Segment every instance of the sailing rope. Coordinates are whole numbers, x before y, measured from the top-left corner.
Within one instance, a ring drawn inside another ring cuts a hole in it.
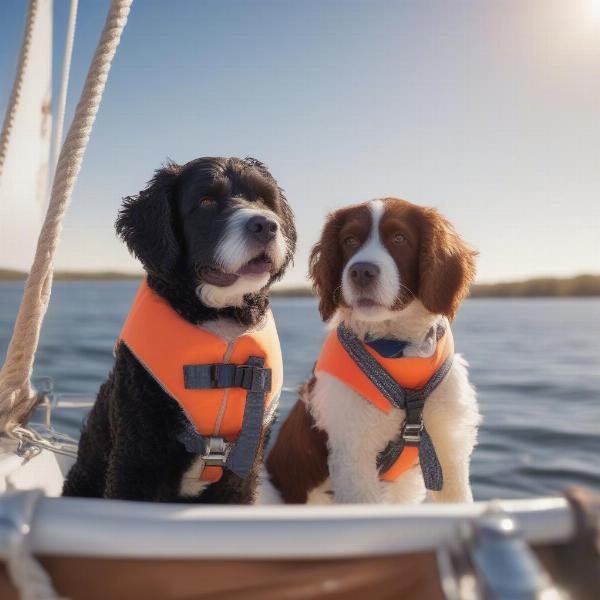
[[[31,375],[41,327],[49,302],[53,273],[53,262],[62,228],[61,223],[70,202],[74,186],[81,167],[83,157],[103,94],[113,58],[127,20],[132,0],[112,0],[104,28],[93,58],[72,123],[59,156],[48,207],[39,237],[33,264],[26,282],[23,296],[4,364],[0,372],[0,429],[9,432],[16,426],[25,422],[36,404],[37,399],[31,386]]]
[[[72,55],[75,33],[75,27],[77,15],[78,4],[78,0],[71,0],[63,58],[62,77],[58,104],[57,105],[57,113],[54,130],[54,136],[52,152],[52,175],[54,174],[62,142],[65,111]]]
[[[3,170],[10,138],[20,100],[23,81],[29,57],[33,30],[37,14],[38,0],[30,0],[27,15],[25,28],[18,63],[17,72],[11,93],[0,137],[0,179],[2,176]]]

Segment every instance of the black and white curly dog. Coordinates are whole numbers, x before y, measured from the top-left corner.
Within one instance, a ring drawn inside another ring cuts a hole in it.
[[[199,158],[181,166],[172,163],[157,171],[147,187],[137,195],[125,198],[116,223],[116,230],[145,268],[148,285],[187,321],[193,324],[222,321],[223,326],[244,331],[260,323],[269,307],[268,293],[270,284],[279,279],[292,259],[296,242],[293,214],[280,187],[264,165],[253,158]],[[108,379],[101,387],[96,402],[83,427],[77,460],[65,480],[63,495],[154,501],[173,501],[211,503],[248,503],[253,502],[258,469],[268,434],[268,426],[262,432],[256,459],[250,477],[242,478],[225,468],[220,481],[198,487],[192,495],[185,488],[186,474],[199,459],[176,438],[186,426],[186,417],[178,404],[158,384],[122,342],[115,349],[116,361]]]

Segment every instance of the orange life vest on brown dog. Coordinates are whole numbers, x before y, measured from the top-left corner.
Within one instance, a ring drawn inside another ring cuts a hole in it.
[[[429,357],[410,357],[386,358],[368,344],[360,340],[348,329],[342,325],[331,331],[326,338],[314,369],[316,373],[325,372],[340,380],[382,411],[388,413],[395,407],[407,410],[407,421],[403,427],[400,440],[386,449],[388,456],[385,467],[380,469],[380,479],[392,482],[417,463],[421,452],[422,410],[426,398],[441,381],[451,366],[454,350],[452,333],[449,326],[437,341],[435,349]],[[442,481],[433,481],[441,478],[441,469],[438,474],[432,475],[430,489],[435,489]],[[411,424],[411,410],[414,418]]]
[[[205,467],[200,479],[211,481],[219,480],[224,464],[242,476],[246,473],[255,456],[240,456],[255,451],[265,408],[278,399],[283,381],[283,369],[281,351],[277,332],[272,314],[268,312],[261,328],[248,331],[233,339],[226,339],[205,327],[194,325],[184,319],[144,281],[140,287],[120,335],[121,340],[169,396],[178,402],[201,441],[198,451],[205,445]],[[230,453],[237,456],[230,466],[228,459]],[[241,437],[245,441],[235,448]]]

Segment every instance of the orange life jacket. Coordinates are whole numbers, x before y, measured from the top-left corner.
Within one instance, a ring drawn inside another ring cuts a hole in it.
[[[449,327],[439,339],[432,355],[427,357],[410,357],[386,358],[366,343],[360,342],[355,338],[353,342],[362,348],[361,352],[370,355],[383,371],[389,375],[408,394],[423,390],[437,374],[441,375],[440,382],[449,368],[454,352],[453,336]],[[331,375],[355,391],[383,412],[389,413],[394,407],[390,399],[365,371],[360,359],[350,354],[340,339],[340,331],[348,331],[341,325],[337,330],[333,330],[327,335],[315,368],[315,373],[323,372]],[[390,467],[379,474],[382,480],[393,481],[417,463],[419,458],[420,431],[415,431],[419,440],[412,444],[404,444],[399,455]]]
[[[238,439],[248,418],[247,402],[250,392],[261,394],[261,423],[264,410],[279,397],[283,380],[283,369],[280,345],[274,320],[269,310],[262,328],[246,332],[230,341],[204,327],[194,325],[184,319],[144,281],[138,291],[119,338],[165,391],[179,404],[198,435],[208,442],[207,451],[218,446],[231,450]],[[206,458],[201,480],[214,481],[220,479],[227,456],[223,455],[211,464],[210,455]],[[245,439],[245,449],[252,452],[252,444],[248,445]]]

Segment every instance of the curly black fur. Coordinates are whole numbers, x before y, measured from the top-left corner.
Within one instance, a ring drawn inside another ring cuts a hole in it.
[[[88,417],[80,438],[78,459],[65,480],[63,495],[167,502],[252,503],[256,480],[256,472],[245,481],[226,469],[221,479],[204,490],[200,496],[193,498],[179,496],[179,489],[182,476],[196,458],[176,438],[185,428],[185,417],[178,403],[169,397],[141,365],[124,344],[119,344],[116,354],[116,362],[107,382],[101,387],[97,400]],[[258,464],[262,456],[263,440],[260,445]]]
[[[142,262],[147,273],[150,287],[166,299],[177,312],[190,322],[199,323],[223,317],[232,318],[247,326],[255,325],[262,317],[268,307],[268,287],[282,277],[293,258],[296,242],[296,234],[293,215],[283,192],[264,164],[253,158],[200,158],[181,166],[171,163],[157,171],[145,190],[134,196],[126,197],[116,223],[116,229],[131,251]],[[228,205],[228,200],[240,196],[278,214],[288,247],[287,259],[277,273],[273,274],[266,288],[257,294],[246,295],[243,306],[217,309],[206,306],[199,302],[196,294],[197,272],[199,266],[213,265],[215,246],[234,208]],[[209,195],[219,199],[219,209],[191,212],[190,205],[195,209],[198,198]],[[193,223],[193,233],[186,234],[186,224]]]
[[[201,158],[181,166],[171,163],[157,172],[146,188],[137,195],[125,198],[116,223],[117,232],[144,265],[150,287],[162,297],[185,319],[196,324],[219,318],[233,319],[245,326],[253,326],[263,317],[268,307],[268,286],[281,277],[292,259],[296,240],[293,216],[282,191],[264,165],[255,159]],[[117,348],[114,368],[103,385],[82,429],[77,461],[65,479],[63,495],[155,501],[215,503],[252,503],[256,486],[257,472],[269,432],[263,431],[252,475],[243,480],[227,469],[219,481],[208,486],[196,497],[182,497],[179,492],[183,474],[190,468],[197,455],[189,453],[177,438],[186,427],[186,418],[178,403],[166,394],[125,345],[120,343]],[[242,306],[217,309],[202,304],[196,293],[198,267],[214,261],[214,248],[233,210],[228,201],[234,197],[264,205],[278,215],[288,247],[286,259],[280,270],[272,276],[268,285],[258,293],[246,295]],[[198,212],[193,203],[206,194],[218,198],[218,210]]]

